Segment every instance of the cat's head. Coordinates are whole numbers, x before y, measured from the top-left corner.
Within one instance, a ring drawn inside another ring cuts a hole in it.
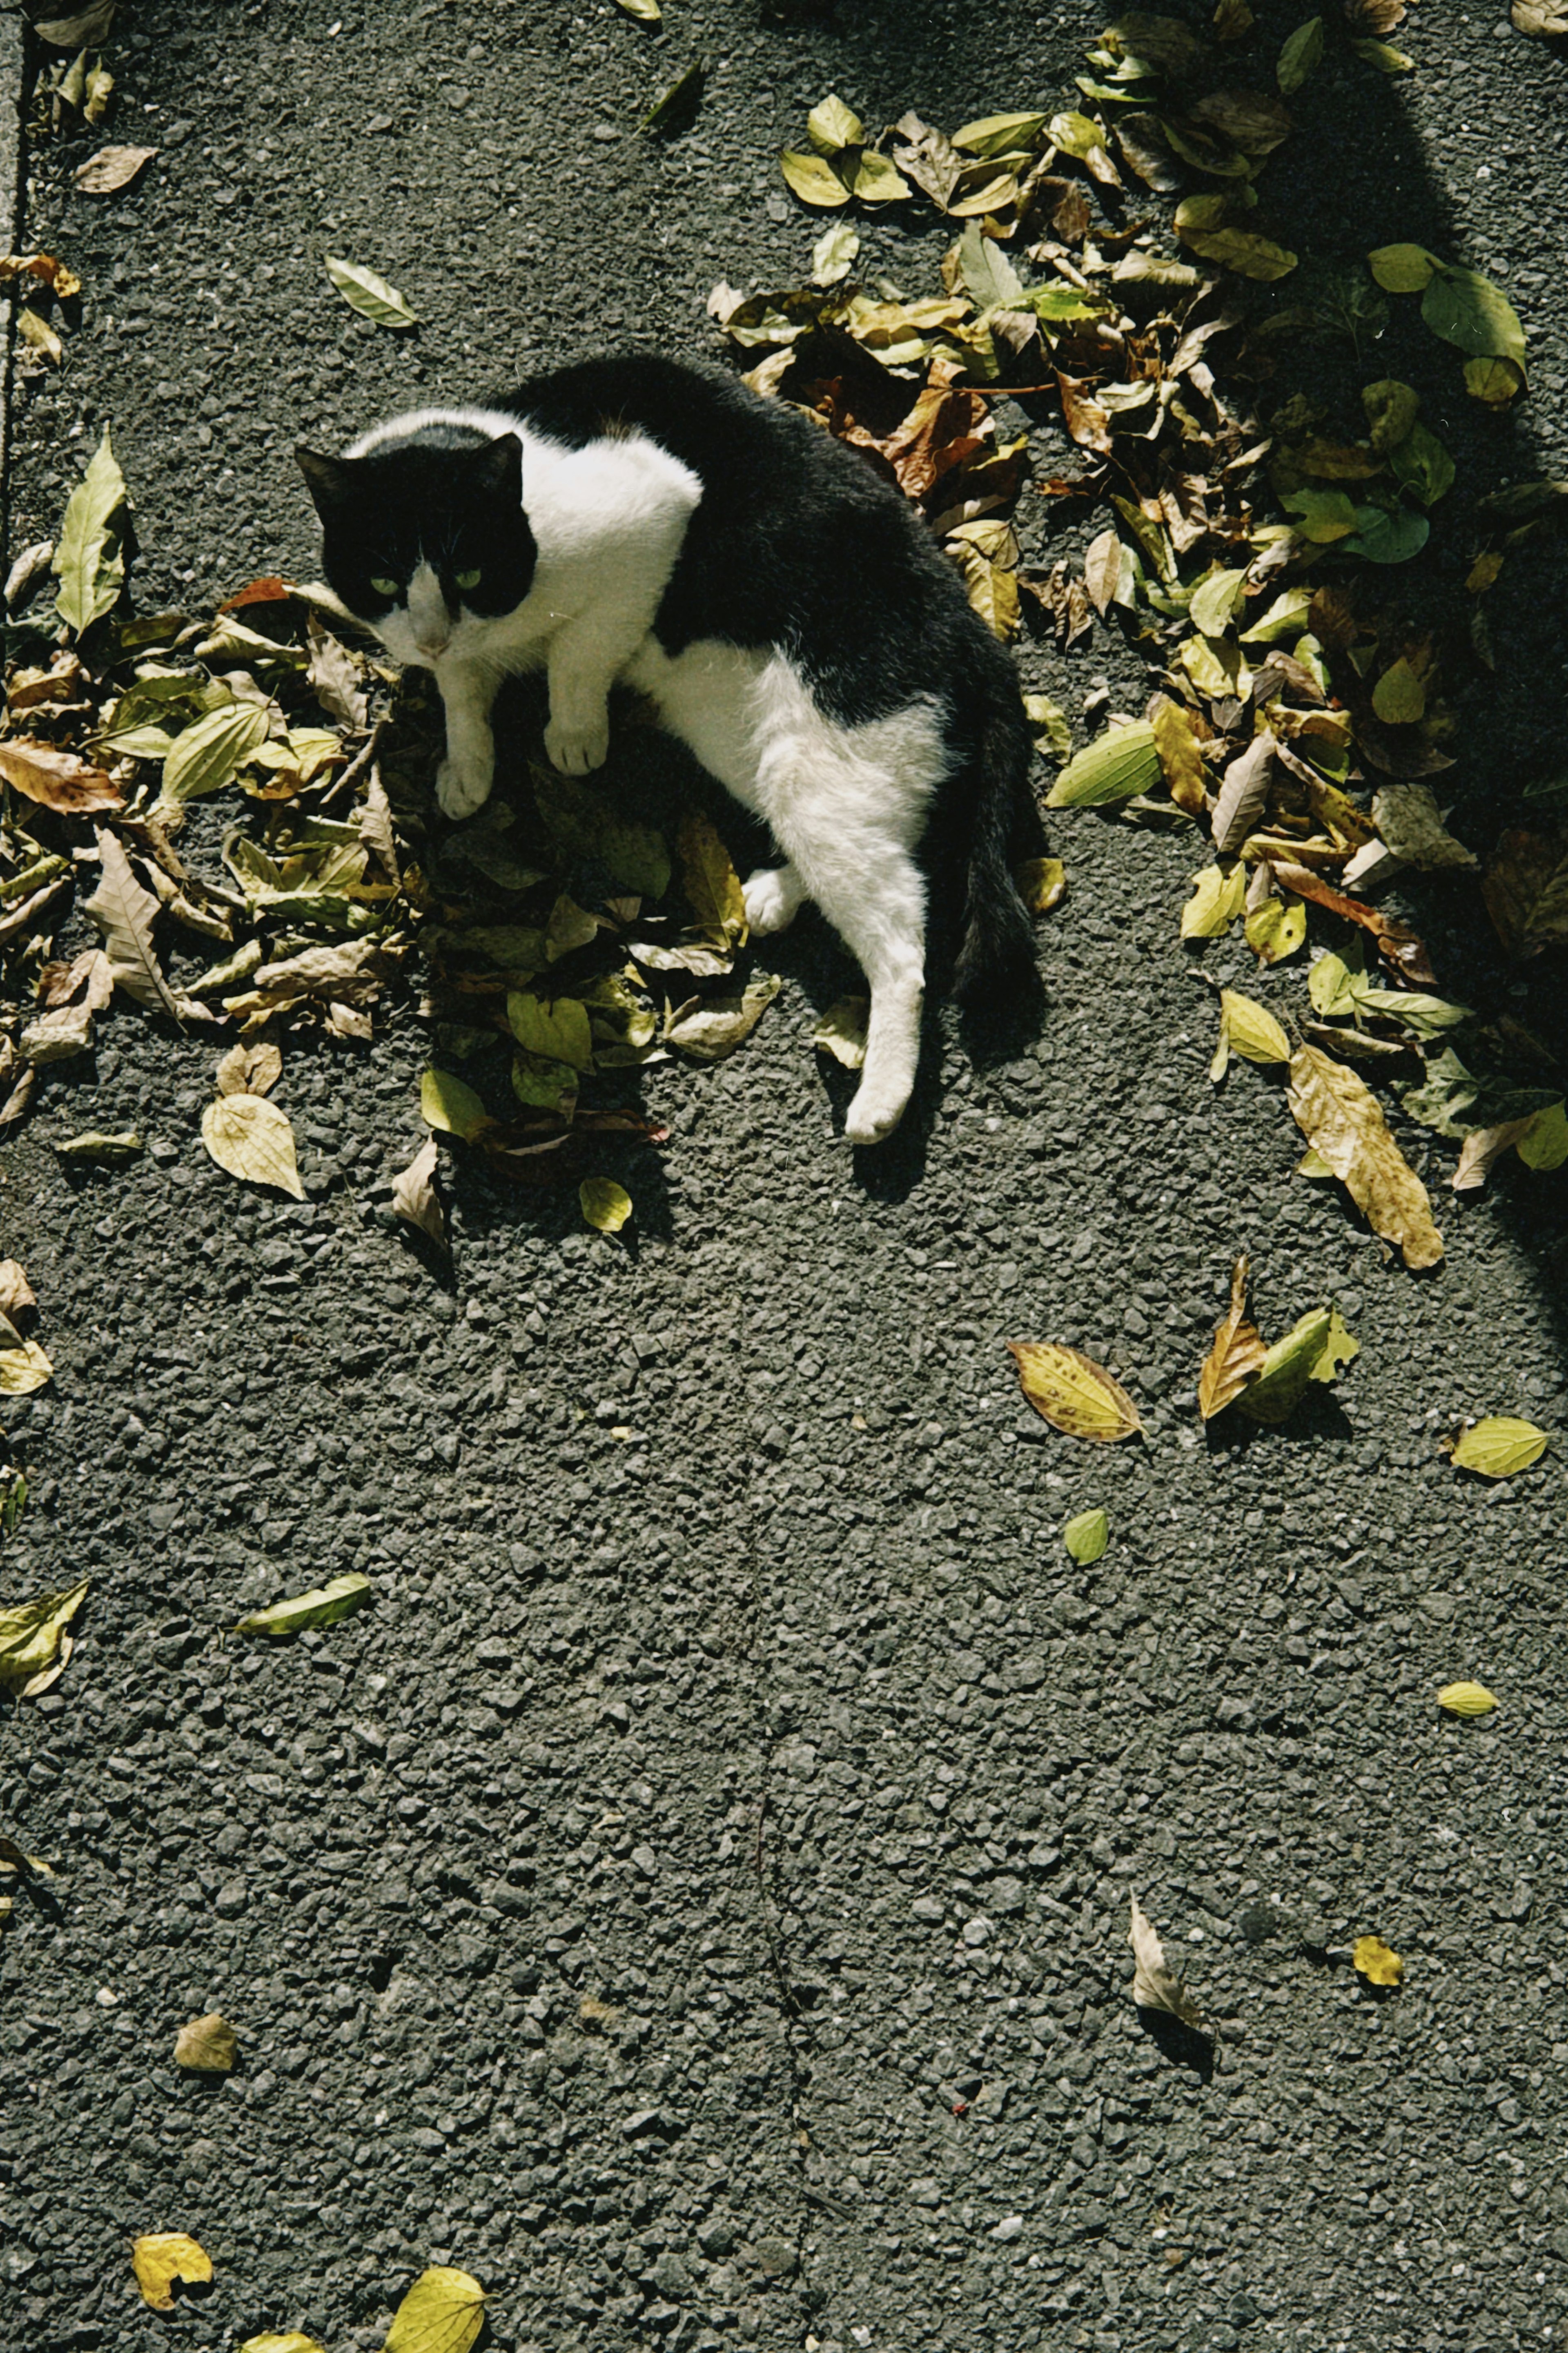
[[[531,583],[537,549],[521,502],[521,444],[507,433],[495,439],[452,447],[409,441],[352,457],[327,457],[302,446],[295,453],[323,526],[323,566],[328,582],[350,610],[367,623],[405,660],[430,661],[443,652],[466,615],[484,619],[510,612],[521,603]]]

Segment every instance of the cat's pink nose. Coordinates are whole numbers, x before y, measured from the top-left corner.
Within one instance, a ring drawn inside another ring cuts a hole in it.
[[[437,658],[445,650],[449,641],[449,632],[435,640],[422,636],[416,639],[417,650],[424,656],[429,659]]]

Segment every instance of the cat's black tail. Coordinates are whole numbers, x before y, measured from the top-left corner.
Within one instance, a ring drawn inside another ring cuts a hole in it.
[[[964,779],[971,821],[961,942],[953,967],[953,995],[968,1008],[1002,1010],[1036,984],[1033,923],[1013,880],[1013,860],[1031,807],[1028,783],[1032,743],[1012,662],[995,640],[973,641],[965,697],[971,753]]]

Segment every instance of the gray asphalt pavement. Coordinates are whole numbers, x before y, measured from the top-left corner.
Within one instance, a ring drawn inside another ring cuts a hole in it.
[[[405,1006],[365,1049],[286,1041],[280,1098],[302,1139],[307,1202],[262,1200],[218,1172],[198,1140],[214,1049],[118,1011],[0,1155],[5,1248],[29,1270],[57,1383],[3,1419],[36,1483],[0,1599],[95,1577],[66,1678],[0,1720],[0,1830],[59,1865],[53,1909],[20,1903],[0,1952],[0,2337],[20,2349],[228,2347],[266,2327],[367,2349],[426,2261],[462,2263],[492,2291],[494,2342],[533,2353],[717,2347],[1458,2353],[1558,2344],[1568,2330],[1562,1440],[1534,1471],[1489,1490],[1455,1476],[1436,1440],[1465,1414],[1517,1412],[1563,1429],[1563,1182],[1510,1165],[1479,1200],[1447,1193],[1455,1148],[1402,1124],[1449,1243],[1431,1279],[1404,1272],[1337,1195],[1294,1175],[1301,1144],[1272,1080],[1248,1066],[1211,1089],[1212,976],[1293,1008],[1300,975],[1177,940],[1191,846],[1079,811],[1052,823],[1070,895],[1039,935],[1048,1008],[1037,1043],[984,1072],[943,1032],[905,1133],[875,1159],[840,1145],[810,1029],[854,976],[818,919],[766,948],[785,991],[732,1061],[647,1074],[670,1144],[603,1154],[646,1210],[630,1247],[581,1231],[574,1198],[455,1176],[450,1286],[391,1224],[384,1182],[416,1147],[426,1030]],[[818,226],[783,195],[773,157],[830,87],[875,121],[1065,103],[1099,7],[850,7],[817,16],[677,0],[653,37],[605,2],[179,9],[126,7],[112,134],[162,150],[135,194],[95,203],[69,182],[90,141],[30,146],[27,232],[87,281],[63,371],[18,384],[12,423],[12,545],[46,534],[105,422],[136,497],[141,607],[203,602],[315,554],[289,446],[624,337],[710,352],[709,286],[797,284]],[[1307,251],[1419,237],[1504,280],[1531,332],[1532,396],[1500,423],[1458,394],[1452,356],[1399,311],[1372,370],[1418,382],[1461,470],[1433,577],[1463,576],[1463,504],[1504,481],[1568,470],[1568,63],[1492,5],[1410,12],[1407,79],[1338,68],[1302,94],[1269,200]],[[1483,844],[1520,782],[1562,756],[1562,543],[1523,552],[1493,595],[1500,670],[1464,693],[1456,823]],[[1202,1433],[1192,1388],[1242,1248],[1269,1335],[1332,1295],[1363,1344],[1334,1390],[1279,1431]],[[1116,1368],[1146,1408],[1148,1445],[1094,1451],[1050,1432],[1018,1397],[1006,1340],[1064,1338]],[[1504,968],[1464,878],[1409,892],[1445,991],[1560,1029],[1561,965]],[[1131,2003],[1128,1894],[1136,1891],[1218,2028],[1215,2063],[1150,2037]],[[374,1609],[278,1648],[223,1634],[245,1608],[354,1567],[376,1579]],[[135,2295],[128,2241],[176,2228],[208,2249],[215,2288],[159,2317]],[[1026,641],[1020,666],[1076,714],[1096,681],[1140,693],[1133,659],[1101,632],[1068,660]],[[352,318],[321,274],[322,245],[383,271],[426,321],[403,340]],[[241,2030],[242,2065],[226,2081],[176,2075],[174,2030],[211,2008]],[[873,260],[913,291],[932,283],[941,235],[880,219],[862,227]],[[138,1124],[153,1150],[126,1173],[64,1173],[55,1141]],[[662,144],[634,126],[693,55],[710,67],[695,128]],[[1342,1957],[1373,1932],[1405,1957],[1406,1984],[1379,1999]],[[1074,1568],[1060,1525],[1098,1504],[1113,1524],[1104,1559]],[[1464,1676],[1500,1695],[1483,1724],[1440,1719],[1432,1694]],[[1303,12],[1263,0],[1252,80]]]

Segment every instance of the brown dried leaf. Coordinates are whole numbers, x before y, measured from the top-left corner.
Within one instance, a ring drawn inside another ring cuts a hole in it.
[[[1103,617],[1115,596],[1120,584],[1122,557],[1121,544],[1115,530],[1107,530],[1096,537],[1087,548],[1084,557],[1084,582],[1096,611]]]
[[[152,927],[158,912],[158,900],[137,882],[119,837],[101,828],[96,831],[101,878],[98,891],[85,902],[84,911],[100,929],[116,983],[144,1009],[176,1012],[176,1002],[163,977],[153,944]]]
[[[393,1182],[392,1205],[395,1214],[419,1229],[444,1250],[449,1249],[444,1209],[433,1185],[439,1152],[433,1133],[409,1166],[399,1173]]]
[[[1426,1189],[1398,1149],[1376,1099],[1355,1073],[1312,1046],[1304,1046],[1291,1058],[1288,1094],[1290,1109],[1306,1140],[1344,1185],[1375,1232],[1399,1246],[1406,1266],[1424,1269],[1444,1257],[1443,1240],[1433,1221]]]
[[[1424,943],[1409,927],[1383,915],[1370,905],[1333,888],[1308,868],[1287,860],[1270,860],[1277,880],[1289,890],[1367,931],[1376,940],[1381,955],[1404,977],[1425,987],[1435,987],[1436,977]]]
[[[1549,945],[1568,942],[1568,836],[1512,827],[1503,832],[1482,882],[1482,896],[1502,944],[1514,957],[1530,958]]]
[[[1233,1271],[1230,1307],[1215,1332],[1214,1342],[1200,1371],[1197,1392],[1201,1416],[1207,1422],[1235,1400],[1262,1368],[1267,1351],[1259,1332],[1247,1316],[1247,1293],[1249,1272],[1249,1261],[1244,1254],[1237,1259]]]
[[[115,193],[132,184],[159,151],[155,148],[129,145],[110,145],[76,169],[74,176],[78,190],[91,195]]]
[[[356,730],[364,727],[368,701],[359,683],[358,667],[345,647],[323,627],[313,611],[307,616],[310,649],[307,678],[323,709],[341,724]]]
[[[227,2073],[234,2067],[238,2052],[236,2030],[218,2013],[209,2013],[187,2022],[177,2033],[174,2054],[176,2064],[197,2073]]]
[[[26,1309],[37,1308],[37,1301],[19,1261],[9,1258],[0,1261],[0,1312],[12,1319]]]
[[[1202,2031],[1202,2013],[1180,1979],[1165,1962],[1161,1940],[1135,1897],[1131,1896],[1130,1937],[1136,1961],[1131,1998],[1138,2008],[1165,2012],[1194,2030]]]
[[[1235,851],[1253,830],[1266,806],[1272,776],[1276,740],[1272,732],[1266,729],[1254,737],[1242,754],[1226,766],[1213,816],[1213,836],[1216,850],[1223,855]]]
[[[58,813],[76,815],[121,809],[124,804],[121,790],[105,772],[83,761],[74,754],[23,736],[0,742],[0,775],[27,798]]]

